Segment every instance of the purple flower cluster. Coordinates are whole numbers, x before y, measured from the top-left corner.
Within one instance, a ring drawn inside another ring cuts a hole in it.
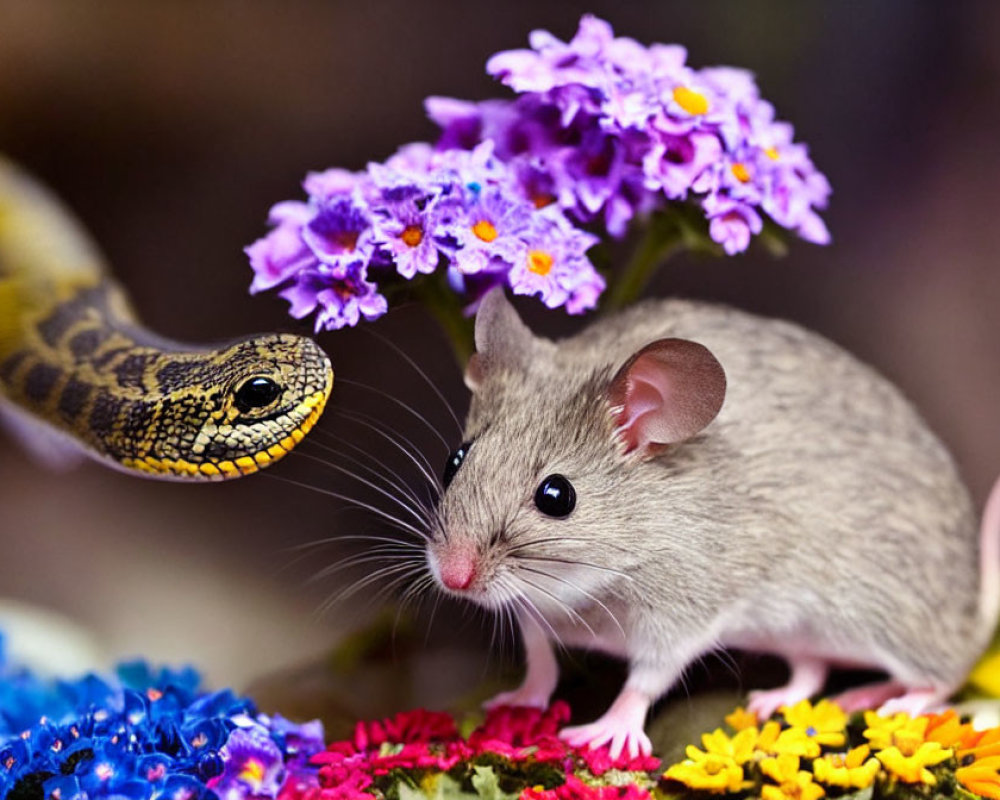
[[[438,150],[421,143],[407,145],[384,163],[372,163],[361,173],[335,169],[309,175],[304,182],[308,202],[282,202],[271,209],[272,232],[246,248],[255,276],[250,292],[280,287],[279,294],[290,302],[292,317],[301,318],[316,312],[315,330],[355,325],[361,317],[372,320],[387,311],[383,285],[444,269],[450,284],[472,303],[494,285],[507,285],[517,294],[537,294],[550,307],[564,306],[571,314],[593,307],[605,284],[585,255],[598,238],[573,226],[558,206],[536,207],[511,169],[494,155],[492,142],[483,142],[468,150]]]
[[[538,295],[545,304],[577,314],[594,307],[606,284],[586,256],[598,237],[577,227],[582,224],[621,238],[632,219],[682,202],[697,203],[707,219],[709,235],[730,255],[745,250],[768,218],[811,242],[828,243],[830,235],[816,210],[825,207],[831,188],[787,123],[776,120],[773,106],[762,99],[751,74],[727,66],[695,70],[686,65],[686,50],[675,45],[642,46],[630,38],[615,37],[608,23],[587,15],[568,44],[541,30],[530,34],[531,49],[501,52],[490,58],[486,69],[518,93],[516,99],[470,102],[432,96],[425,102],[429,116],[443,128],[438,143],[407,145],[387,160],[357,173],[338,169],[310,174],[304,182],[307,202],[282,202],[270,209],[271,233],[246,248],[255,275],[250,292],[278,289],[296,319],[315,313],[315,330],[340,328],[385,314],[389,287],[443,270],[451,287],[471,306],[491,287],[504,284],[517,294]]]
[[[573,39],[566,43],[539,29],[530,34],[531,49],[500,52],[489,60],[486,70],[518,93],[516,100],[472,103],[442,98],[428,98],[428,114],[443,128],[441,147],[475,147],[479,141],[494,141],[497,156],[514,170],[537,199],[552,199],[577,222],[600,221],[611,236],[622,236],[633,217],[677,201],[698,200],[709,222],[709,233],[730,255],[744,250],[763,224],[761,213],[807,240],[825,245],[831,237],[816,210],[825,208],[831,189],[825,177],[815,168],[804,145],[794,142],[792,125],[776,120],[773,106],[761,98],[751,73],[730,67],[691,69],[682,46],[655,44],[646,48],[630,38],[615,37],[610,24],[593,16],[584,16]]]

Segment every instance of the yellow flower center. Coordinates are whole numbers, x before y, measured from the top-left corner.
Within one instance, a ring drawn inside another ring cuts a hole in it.
[[[743,183],[748,183],[751,179],[751,175],[749,170],[746,165],[740,162],[737,162],[731,165],[731,170],[736,179]]]
[[[410,225],[405,228],[400,237],[404,243],[411,247],[415,247],[420,244],[423,238],[423,233],[420,227],[415,225]]]
[[[530,250],[528,256],[528,269],[532,272],[541,276],[545,276],[551,271],[554,261],[553,256],[545,251],[537,250]]]
[[[497,239],[498,233],[494,225],[486,219],[476,222],[472,227],[473,232],[480,240],[489,243]]]
[[[242,769],[239,774],[240,778],[254,786],[259,786],[263,779],[265,771],[264,766],[261,761],[251,758],[245,762]]]
[[[764,152],[769,159],[776,161],[779,159],[779,154],[778,149],[772,146],[765,149]]]
[[[679,86],[673,89],[673,98],[678,105],[691,115],[702,115],[708,112],[709,108],[709,103],[707,97],[701,93],[684,86]]]

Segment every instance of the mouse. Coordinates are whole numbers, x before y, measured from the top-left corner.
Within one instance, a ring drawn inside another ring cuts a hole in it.
[[[721,647],[774,655],[788,662],[787,684],[749,693],[748,708],[764,719],[782,707],[821,694],[831,667],[882,671],[886,679],[851,689],[834,698],[847,711],[876,707],[920,713],[944,702],[961,684],[992,636],[1000,602],[1000,481],[992,490],[981,525],[951,455],[908,400],[889,380],[833,342],[798,325],[715,304],[680,299],[646,300],[557,341],[534,335],[499,288],[481,301],[475,320],[475,349],[463,376],[472,394],[462,444],[449,455],[425,547],[427,568],[441,591],[498,613],[519,628],[527,666],[522,684],[486,704],[546,707],[558,683],[557,647],[602,651],[627,661],[627,679],[607,711],[594,722],[565,728],[560,734],[572,746],[608,747],[611,757],[648,755],[652,748],[644,727],[649,706],[681,680],[687,667]]]

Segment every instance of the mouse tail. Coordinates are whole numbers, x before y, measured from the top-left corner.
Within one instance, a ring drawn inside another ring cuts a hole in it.
[[[1000,478],[992,488],[984,509],[981,526],[980,541],[981,580],[980,589],[980,616],[987,636],[991,636],[994,632],[1000,612]]]

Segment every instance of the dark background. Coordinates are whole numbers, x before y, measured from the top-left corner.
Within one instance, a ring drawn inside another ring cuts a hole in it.
[[[991,2],[741,0],[730,2],[501,2],[206,2],[0,0],[0,148],[54,186],[93,232],[150,328],[181,340],[212,340],[264,329],[299,330],[276,297],[248,297],[250,273],[241,247],[264,233],[267,208],[276,201],[301,196],[298,184],[307,170],[382,160],[403,142],[434,137],[421,102],[430,93],[475,99],[506,95],[483,71],[491,52],[525,45],[529,29],[542,26],[567,39],[585,10],[606,17],[621,36],[686,44],[693,66],[728,63],[747,67],[829,177],[836,191],[827,218],[835,240],[827,249],[795,241],[783,261],[759,252],[720,261],[678,258],[661,275],[655,291],[721,300],[813,326],[879,367],[906,390],[952,449],[980,505],[1000,467],[1000,313],[1000,220],[1000,4]],[[363,514],[339,513],[340,502],[273,479],[275,474],[340,492],[354,491],[345,476],[296,455],[264,475],[220,486],[145,482],[91,465],[57,476],[36,467],[7,438],[0,438],[0,595],[66,612],[95,632],[113,655],[136,654],[199,663],[217,683],[233,684],[323,651],[369,612],[354,602],[315,613],[344,584],[337,578],[307,580],[347,551],[336,545],[298,557],[297,545],[376,529]],[[373,411],[416,440],[438,468],[446,450],[416,422],[348,380],[380,388],[418,408],[455,445],[460,440],[440,402],[387,345],[359,330],[320,335],[341,379],[314,443],[344,436],[405,471],[406,463],[338,411]],[[461,414],[468,400],[444,338],[420,308],[402,308],[369,327],[406,348]],[[520,306],[536,329],[555,335],[580,325],[529,301]]]

